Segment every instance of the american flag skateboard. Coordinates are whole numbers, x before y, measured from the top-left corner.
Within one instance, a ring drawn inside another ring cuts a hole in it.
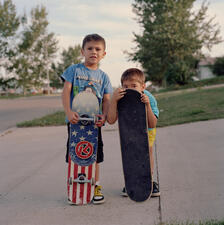
[[[99,103],[97,97],[91,92],[87,91],[83,91],[77,94],[74,99],[72,109],[79,114],[80,119],[78,123],[70,125],[70,134],[68,172],[67,186],[68,194],[68,200],[70,204],[81,205],[87,204],[91,202],[94,194],[95,186],[95,176],[96,160],[98,140],[98,127],[95,125],[96,117],[99,113]]]

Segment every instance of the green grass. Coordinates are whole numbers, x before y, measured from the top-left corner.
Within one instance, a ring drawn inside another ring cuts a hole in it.
[[[154,94],[158,93],[162,93],[177,90],[183,90],[191,88],[200,88],[213,85],[224,84],[224,76],[218,76],[220,77],[216,77],[202,80],[198,81],[194,81],[188,84],[184,85],[172,85],[166,88],[160,90],[156,92],[151,92]]]
[[[160,110],[160,114],[157,126],[161,127],[198,121],[201,121],[215,119],[224,118],[224,88],[213,88],[215,89],[199,90],[187,93],[182,93],[174,95],[164,94],[161,96],[157,96],[158,106]]]
[[[160,225],[224,225],[224,220],[209,220],[207,221],[199,221],[198,223],[194,222],[171,222],[159,224]]]
[[[56,112],[56,113],[45,116],[41,118],[36,119],[29,121],[27,121],[20,123],[17,124],[17,127],[26,127],[43,126],[56,126],[65,125],[65,113],[63,112]]]
[[[172,92],[163,94],[159,96],[155,96],[158,102],[158,106],[160,111],[160,114],[157,126],[160,127],[186,123],[198,121],[210,120],[215,119],[224,118],[224,88],[213,88],[215,89],[198,90],[191,92],[186,93],[184,92],[173,95]],[[19,127],[44,126],[51,126],[64,125],[65,121],[64,120],[65,116],[64,112],[58,112],[53,114],[42,117],[42,118],[24,122],[16,125]]]

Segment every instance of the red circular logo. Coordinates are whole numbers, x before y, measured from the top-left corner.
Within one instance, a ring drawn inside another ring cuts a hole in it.
[[[93,146],[90,142],[86,141],[83,141],[79,142],[76,146],[75,151],[77,156],[82,159],[87,159],[92,156],[93,152]]]

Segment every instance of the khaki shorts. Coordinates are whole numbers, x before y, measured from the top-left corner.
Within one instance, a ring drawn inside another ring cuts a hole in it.
[[[152,128],[154,129],[148,131],[149,145],[150,147],[154,147],[153,146],[156,136],[156,128]]]

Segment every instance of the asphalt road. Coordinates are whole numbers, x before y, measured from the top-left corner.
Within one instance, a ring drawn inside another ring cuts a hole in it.
[[[158,165],[161,194],[161,215],[159,209],[159,198],[150,199],[142,203],[136,203],[127,198],[121,197],[120,192],[123,186],[123,179],[118,131],[116,126],[106,126],[103,130],[105,160],[101,167],[101,182],[106,200],[103,205],[69,206],[66,199],[66,181],[67,169],[64,160],[66,136],[66,126],[39,128],[13,128],[0,135],[0,224],[7,225],[75,225],[153,225],[160,222],[160,214],[164,223],[172,221],[195,221],[210,219],[224,219],[224,197],[224,152],[223,143],[224,119],[211,121],[194,123],[158,129],[157,140]]]
[[[47,114],[53,113],[59,110],[63,110],[60,96],[35,96],[33,97],[22,98],[10,99],[0,99],[0,133],[10,128],[14,127],[17,123],[32,119],[41,117]]]

